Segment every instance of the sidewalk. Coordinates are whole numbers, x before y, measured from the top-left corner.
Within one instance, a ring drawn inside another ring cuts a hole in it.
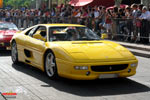
[[[147,45],[135,43],[130,43],[117,41],[113,41],[117,43],[118,43],[127,48],[135,55],[143,57],[150,58],[150,45]]]

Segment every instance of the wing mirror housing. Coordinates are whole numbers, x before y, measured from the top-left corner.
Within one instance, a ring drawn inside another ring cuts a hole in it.
[[[42,41],[46,42],[46,38],[42,36],[40,35],[42,34],[35,34],[34,33],[33,38],[35,38]]]
[[[108,34],[104,33],[101,34],[101,39],[108,39]]]

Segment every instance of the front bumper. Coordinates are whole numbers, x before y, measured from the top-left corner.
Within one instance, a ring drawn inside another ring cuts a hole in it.
[[[12,35],[8,36],[3,36],[3,38],[0,38],[0,50],[10,50],[11,49],[10,46],[10,41],[12,37]]]
[[[138,61],[136,60],[124,61],[108,62],[104,62],[88,63],[78,63],[68,62],[60,59],[56,59],[57,67],[59,76],[71,79],[80,80],[91,80],[98,79],[101,75],[108,74],[117,74],[117,77],[127,77],[132,76],[136,74],[136,70],[137,66],[133,67],[129,66],[133,63],[138,63]],[[117,65],[120,64],[128,64],[127,68],[126,68],[122,70],[117,71],[101,72],[97,72],[92,70],[91,67],[92,66],[110,65]],[[74,67],[77,66],[88,66],[88,70],[75,70]],[[89,74],[86,73],[91,73]]]
[[[8,42],[0,42],[0,50],[10,50],[10,43]]]

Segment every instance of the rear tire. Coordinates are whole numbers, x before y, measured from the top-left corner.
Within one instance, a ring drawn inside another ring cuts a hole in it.
[[[47,75],[50,79],[54,79],[58,78],[57,67],[56,63],[55,56],[52,52],[48,51],[50,52],[46,52],[48,53],[46,54],[44,63],[45,67],[45,71]]]
[[[18,56],[17,45],[15,41],[13,41],[11,47],[11,58],[14,64],[17,64],[18,62]]]

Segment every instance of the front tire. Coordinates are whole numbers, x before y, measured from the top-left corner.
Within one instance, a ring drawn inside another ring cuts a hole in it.
[[[17,45],[15,41],[13,41],[11,47],[11,58],[14,64],[17,64],[18,62],[18,56]]]
[[[45,57],[45,71],[47,75],[50,79],[54,79],[58,78],[57,67],[56,63],[55,56],[52,52],[48,52]]]

